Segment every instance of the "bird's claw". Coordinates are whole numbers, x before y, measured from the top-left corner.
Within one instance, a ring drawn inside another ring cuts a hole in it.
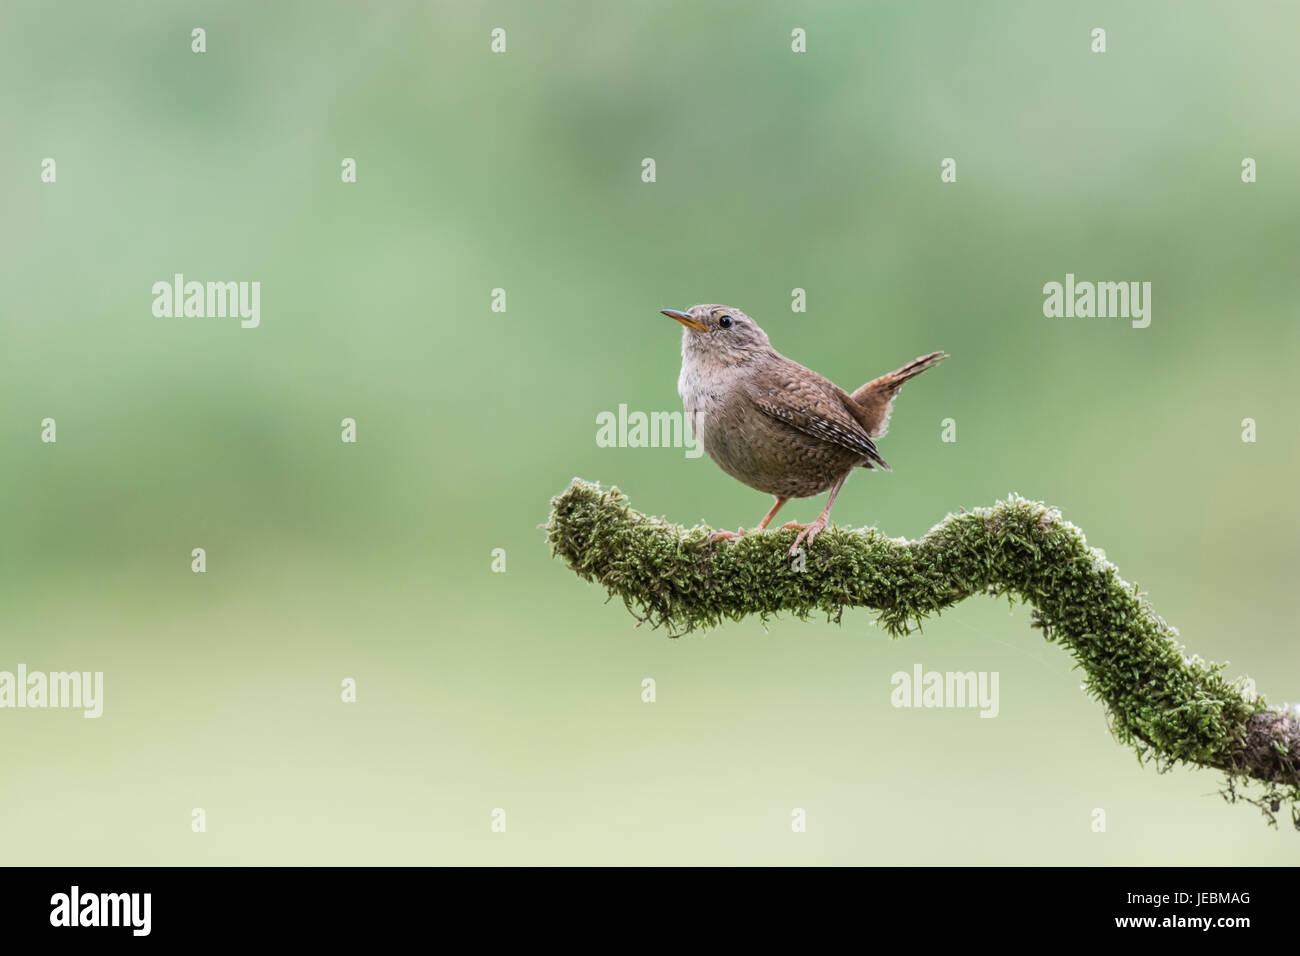
[[[791,557],[797,556],[801,543],[805,541],[810,547],[817,535],[826,528],[827,523],[824,517],[820,517],[813,522],[805,525],[792,522],[786,524],[783,528],[796,528],[801,529],[789,551]]]
[[[745,532],[743,528],[739,528],[737,532],[722,530],[715,531],[709,538],[709,544],[720,540],[738,538],[743,536]]]

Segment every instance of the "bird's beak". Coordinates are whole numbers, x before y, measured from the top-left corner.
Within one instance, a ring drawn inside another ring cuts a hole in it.
[[[707,327],[703,324],[692,318],[689,314],[675,310],[661,310],[661,313],[674,319],[683,325],[697,331],[706,331]]]

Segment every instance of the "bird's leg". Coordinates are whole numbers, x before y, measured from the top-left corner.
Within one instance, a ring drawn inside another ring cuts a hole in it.
[[[783,528],[797,528],[801,529],[789,551],[791,556],[797,555],[801,543],[806,539],[810,546],[815,538],[826,526],[831,509],[838,492],[848,476],[847,474],[837,480],[831,489],[827,504],[824,510],[814,522],[804,525],[793,522],[787,523]]]
[[[776,497],[774,504],[762,521],[755,530],[760,531],[765,530],[770,522],[781,508],[789,499],[781,497]]]
[[[779,510],[789,499],[777,497],[773,506],[755,530],[760,531],[765,530],[769,523]],[[709,538],[710,542],[725,539],[742,537],[745,533],[743,528],[735,532],[719,530],[714,532]]]

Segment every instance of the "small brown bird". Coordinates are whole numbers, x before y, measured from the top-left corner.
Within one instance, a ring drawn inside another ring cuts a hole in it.
[[[801,529],[789,552],[793,557],[805,538],[810,545],[824,528],[838,491],[854,468],[891,470],[872,440],[885,434],[894,398],[903,384],[948,356],[942,352],[932,352],[861,386],[851,395],[820,375],[776,352],[761,328],[741,310],[722,305],[697,305],[687,311],[661,310],[683,325],[682,366],[678,387],[692,432],[702,443],[706,452],[725,472],[749,486],[775,496],[775,503],[755,530],[763,531],[786,501],[831,491],[824,512],[810,524],[787,523],[784,527]],[[717,531],[710,540],[743,536],[743,527],[737,532]]]

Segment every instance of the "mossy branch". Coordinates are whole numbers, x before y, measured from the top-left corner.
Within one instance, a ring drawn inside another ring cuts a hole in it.
[[[845,607],[874,608],[884,629],[895,637],[909,632],[921,619],[975,594],[1009,595],[1033,605],[1033,624],[1050,641],[1067,647],[1086,674],[1085,689],[1106,707],[1116,737],[1164,769],[1183,762],[1226,772],[1225,799],[1238,800],[1237,784],[1262,781],[1263,794],[1239,796],[1260,807],[1271,822],[1283,803],[1290,803],[1292,821],[1300,827],[1300,707],[1269,708],[1263,697],[1249,693],[1244,679],[1229,683],[1220,673],[1224,666],[1185,656],[1174,629],[1154,613],[1147,601],[1056,509],[1014,495],[989,507],[949,515],[919,540],[891,539],[875,529],[826,529],[800,562],[788,555],[795,531],[770,531],[710,544],[707,526],[688,529],[633,511],[620,491],[575,479],[569,489],[554,500],[546,530],[553,554],[561,556],[578,575],[621,597],[632,614],[675,635],[753,614],[766,618],[783,611],[804,618],[819,610],[838,622]]]

